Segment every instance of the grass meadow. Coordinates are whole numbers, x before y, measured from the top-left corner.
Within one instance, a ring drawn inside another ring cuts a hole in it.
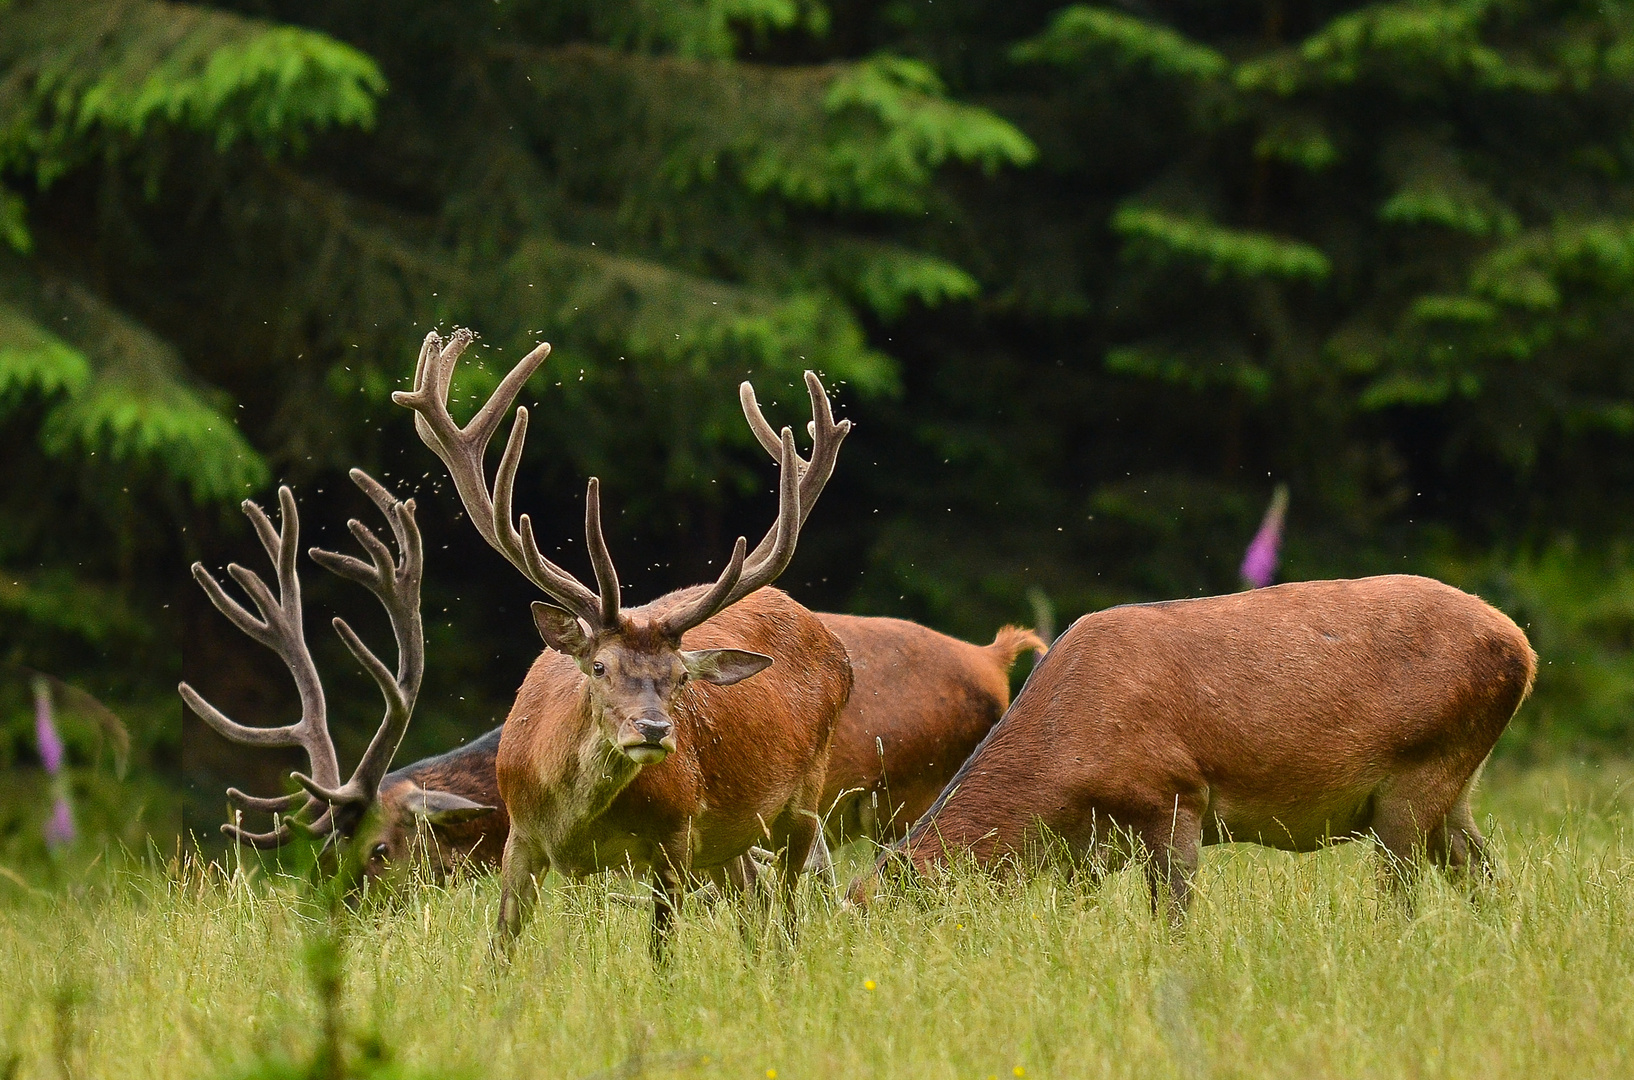
[[[1179,933],[1151,918],[1140,872],[1126,869],[1096,889],[1049,873],[1007,884],[969,873],[862,913],[841,910],[814,885],[806,894],[798,945],[747,942],[731,909],[689,906],[670,964],[657,969],[645,953],[647,911],[624,900],[629,882],[553,883],[508,967],[494,967],[485,951],[498,883],[486,876],[340,915],[338,1008],[355,1070],[416,1077],[1228,1077],[1610,1077],[1634,1075],[1634,769],[1615,765],[1491,769],[1478,805],[1503,869],[1502,883],[1475,899],[1431,873],[1406,904],[1381,887],[1367,849],[1358,843],[1299,857],[1242,845],[1206,849],[1191,919]],[[259,878],[127,859],[128,869],[92,869],[88,884],[47,893],[0,880],[0,1076],[149,1078],[305,1075],[326,1014],[314,989],[312,943],[332,924],[293,887]]]

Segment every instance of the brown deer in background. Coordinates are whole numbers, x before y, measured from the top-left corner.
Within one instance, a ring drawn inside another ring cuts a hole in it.
[[[654,880],[653,949],[661,953],[684,885],[691,874],[726,869],[760,841],[782,852],[784,910],[791,913],[797,876],[813,842],[830,739],[853,682],[844,647],[815,616],[770,585],[792,558],[801,521],[827,481],[850,422],[835,423],[820,382],[806,374],[814,416],[812,459],[800,461],[790,429],[781,432],[779,509],[775,524],[752,553],[742,537],[715,583],[681,590],[638,608],[623,608],[616,570],[602,533],[598,481],[592,477],[586,495],[586,540],[598,587],[594,592],[540,554],[527,514],[512,524],[511,501],[529,414],[520,406],[491,490],[483,467],[485,449],[519,390],[550,352],[543,343],[518,364],[463,429],[448,413],[447,399],[455,363],[472,341],[470,331],[456,330],[446,346],[435,332],[426,336],[411,392],[394,393],[394,401],[415,411],[418,434],[446,465],[469,516],[484,539],[555,602],[534,604],[535,625],[548,647],[529,670],[503,729],[497,762],[498,783],[512,823],[503,858],[498,943],[515,938],[535,900],[538,878],[550,867],[574,877],[616,868],[650,872]]]
[[[1006,625],[988,647],[976,646],[902,619],[818,613],[818,618],[842,641],[850,658],[855,682],[831,747],[822,801],[827,842],[835,847],[861,837],[879,842],[900,835],[923,813],[1009,704],[1009,671],[1022,650],[1043,654],[1047,646],[1034,632]],[[744,414],[758,442],[775,459],[781,459],[780,437],[763,417],[752,387],[746,381],[739,389]],[[801,525],[810,507],[802,505]]]
[[[880,872],[899,857],[922,872],[962,849],[984,866],[1020,858],[1046,829],[1094,867],[1126,837],[1146,856],[1154,910],[1166,890],[1174,918],[1184,911],[1201,844],[1247,841],[1303,852],[1337,840],[1371,835],[1401,880],[1421,854],[1454,870],[1487,870],[1488,855],[1468,802],[1481,765],[1530,689],[1537,661],[1525,635],[1511,620],[1479,599],[1429,578],[1397,575],[1362,579],[1293,583],[1226,596],[1120,607],[1083,616],[1055,643],[1006,714],[901,844],[851,887],[852,901],[865,903]]]
[[[474,740],[442,754],[418,761],[387,774],[380,784],[374,828],[356,838],[361,850],[367,851],[366,871],[371,878],[398,884],[422,867],[433,881],[443,881],[459,865],[481,870],[499,865],[510,823],[498,791],[495,763],[502,728],[495,728]]]
[[[1046,645],[1033,631],[1013,626],[1002,627],[991,645],[979,647],[906,620],[819,613],[820,620],[845,644],[854,672],[854,686],[832,742],[822,801],[827,842],[834,847],[862,838],[879,843],[900,837],[924,812],[1009,705],[1009,671],[1022,651],[1045,652]]]
[[[270,832],[249,832],[236,823],[222,825],[223,831],[240,843],[263,849],[278,848],[300,834],[351,842],[375,806],[388,768],[412,716],[424,669],[424,641],[419,602],[424,558],[412,500],[401,502],[370,476],[354,468],[349,475],[386,517],[397,541],[400,563],[370,529],[353,519],[348,527],[372,559],[370,563],[313,547],[309,556],[331,572],[368,587],[386,608],[399,652],[395,674],[372,652],[342,618],[333,619],[334,628],[363,668],[374,678],[387,702],[384,719],[350,778],[341,783],[337,754],[329,733],[324,689],[304,637],[301,588],[297,568],[299,520],[293,494],[287,486],[279,488],[281,526],[276,531],[262,507],[248,500],[242,505],[276,571],[276,597],[258,574],[234,563],[226,568],[258,609],[259,618],[233,599],[200,562],[191,571],[218,610],[246,634],[278,654],[294,678],[302,713],[298,722],[274,728],[247,727],[234,722],[184,682],[177,687],[186,704],[213,729],[231,741],[254,747],[303,747],[312,774],[292,774],[305,792],[268,798],[250,796],[229,787],[227,797],[238,810],[281,815]]]

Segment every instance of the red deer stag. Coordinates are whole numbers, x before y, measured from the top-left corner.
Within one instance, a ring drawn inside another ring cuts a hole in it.
[[[360,849],[368,851],[367,873],[371,877],[400,885],[415,869],[424,867],[433,881],[444,881],[458,865],[479,869],[498,867],[510,825],[498,791],[495,762],[502,729],[497,727],[471,742],[439,755],[414,762],[386,775],[379,785],[377,825],[366,835],[357,836]]]
[[[781,432],[779,512],[775,524],[751,554],[741,537],[716,583],[678,591],[639,608],[623,608],[615,566],[602,534],[598,480],[588,481],[585,534],[598,588],[594,592],[540,554],[528,515],[511,522],[512,493],[529,417],[520,406],[491,490],[483,462],[487,445],[519,390],[550,352],[543,343],[514,367],[464,429],[454,422],[446,405],[454,365],[473,339],[469,331],[457,330],[446,345],[435,332],[426,337],[411,392],[394,393],[394,401],[415,411],[418,434],[445,464],[473,524],[485,539],[555,603],[534,603],[535,625],[548,647],[529,670],[503,729],[497,762],[499,787],[512,821],[503,859],[497,942],[504,946],[519,932],[536,897],[537,879],[550,867],[576,877],[618,867],[651,874],[654,880],[653,948],[660,955],[687,876],[726,868],[762,839],[784,852],[784,911],[792,912],[794,884],[814,840],[829,742],[853,681],[844,648],[815,616],[770,585],[792,558],[803,510],[812,506],[830,475],[849,422],[835,422],[816,375],[806,376],[814,415],[812,459],[801,463],[789,428]]]
[[[412,716],[425,664],[420,606],[423,554],[413,501],[400,501],[363,471],[353,469],[350,477],[388,518],[398,546],[398,557],[367,527],[354,519],[347,524],[372,561],[312,548],[309,556],[331,572],[368,587],[386,608],[398,647],[397,672],[389,670],[342,618],[333,619],[334,628],[363,668],[374,678],[386,700],[385,718],[348,781],[341,783],[336,751],[328,730],[326,702],[321,680],[304,637],[301,588],[297,568],[299,520],[293,494],[287,486],[278,489],[281,523],[277,531],[259,504],[246,500],[242,506],[276,571],[276,597],[258,574],[235,563],[227,571],[256,605],[259,618],[233,599],[200,562],[191,571],[218,610],[247,635],[277,653],[296,682],[302,715],[297,722],[276,728],[247,727],[234,722],[184,682],[177,688],[187,705],[214,730],[231,741],[254,747],[303,747],[312,773],[292,775],[306,792],[270,798],[249,796],[231,787],[226,794],[237,809],[281,815],[270,832],[250,832],[235,823],[223,825],[223,831],[241,843],[264,849],[279,848],[299,833],[353,842],[378,802],[388,768]],[[423,790],[416,797],[400,792],[405,807],[414,801],[452,813],[458,807]],[[364,860],[365,872],[379,873],[384,853],[375,842]]]
[[[1449,868],[1487,870],[1488,856],[1468,803],[1478,770],[1530,689],[1536,660],[1524,634],[1511,620],[1476,597],[1424,577],[1395,575],[1362,579],[1293,583],[1225,596],[1114,608],[1082,617],[1056,642],[1005,715],[903,842],[851,887],[852,901],[865,904],[880,872],[896,857],[922,871],[943,862],[952,850],[968,850],[984,866],[1019,857],[1044,827],[1094,866],[1122,833],[1145,855],[1155,911],[1166,889],[1173,919],[1184,913],[1200,844],[1247,841],[1304,852],[1337,840],[1371,835],[1402,881],[1420,853]]]

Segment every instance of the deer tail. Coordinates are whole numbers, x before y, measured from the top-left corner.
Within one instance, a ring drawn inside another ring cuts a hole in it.
[[[1021,652],[1030,650],[1041,657],[1049,648],[1041,637],[1033,630],[1013,625],[1006,625],[999,630],[993,642],[984,648],[1003,671],[1008,672]]]

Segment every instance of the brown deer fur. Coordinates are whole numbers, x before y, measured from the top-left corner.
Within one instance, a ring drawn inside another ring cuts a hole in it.
[[[617,868],[652,872],[662,888],[655,909],[655,932],[660,943],[687,874],[706,873],[731,863],[757,844],[786,849],[786,866],[799,868],[816,836],[819,804],[830,739],[851,689],[852,675],[844,648],[814,615],[774,588],[766,587],[723,610],[683,635],[686,649],[745,649],[778,659],[759,674],[724,687],[691,678],[668,699],[674,750],[656,764],[640,765],[618,749],[615,721],[594,708],[589,676],[576,659],[550,648],[539,656],[525,680],[503,730],[497,763],[499,787],[513,823],[504,858],[503,934],[515,934],[533,901],[538,877],[551,867],[572,877]],[[648,630],[669,608],[704,591],[699,587],[675,593],[642,607],[623,610],[614,644],[644,656],[675,655],[674,646]],[[783,875],[790,888],[796,874]]]
[[[821,805],[830,843],[835,846],[863,836],[877,842],[900,836],[925,811],[969,753],[1003,713],[1009,701],[1009,671],[1022,650],[1044,651],[1044,643],[1030,630],[1006,625],[989,646],[977,646],[901,619],[815,613],[847,650],[856,682],[833,736]],[[481,869],[498,868],[510,825],[498,792],[496,761],[502,729],[496,729],[467,745],[392,772],[381,785],[379,832],[368,838],[370,877],[396,879],[423,853],[434,877],[441,879],[458,863]]]
[[[1009,671],[1022,650],[1045,651],[1045,644],[1032,630],[1003,626],[990,646],[977,646],[901,619],[819,613],[818,618],[845,643],[856,681],[832,744],[822,802],[828,842],[835,846],[862,837],[878,842],[900,836],[923,814],[969,754],[1003,714],[1009,702]]]
[[[409,764],[386,775],[380,786],[374,830],[357,838],[366,854],[365,873],[372,880],[392,882],[401,881],[421,858],[434,880],[444,880],[457,864],[485,870],[499,866],[510,823],[498,791],[496,761],[502,728],[497,728],[449,752]]]
[[[897,850],[921,871],[964,849],[985,866],[1021,856],[1043,825],[1080,857],[1095,858],[1120,831],[1146,852],[1154,905],[1166,887],[1174,915],[1184,909],[1200,845],[1237,840],[1306,852],[1334,840],[1371,835],[1400,872],[1421,852],[1449,868],[1486,868],[1486,849],[1468,801],[1477,772],[1532,685],[1536,656],[1514,622],[1476,597],[1423,577],[1394,576],[1297,583],[1226,596],[1114,608],[1083,617],[1056,642],[1003,718]],[[851,890],[854,901],[863,902],[889,855]]]

